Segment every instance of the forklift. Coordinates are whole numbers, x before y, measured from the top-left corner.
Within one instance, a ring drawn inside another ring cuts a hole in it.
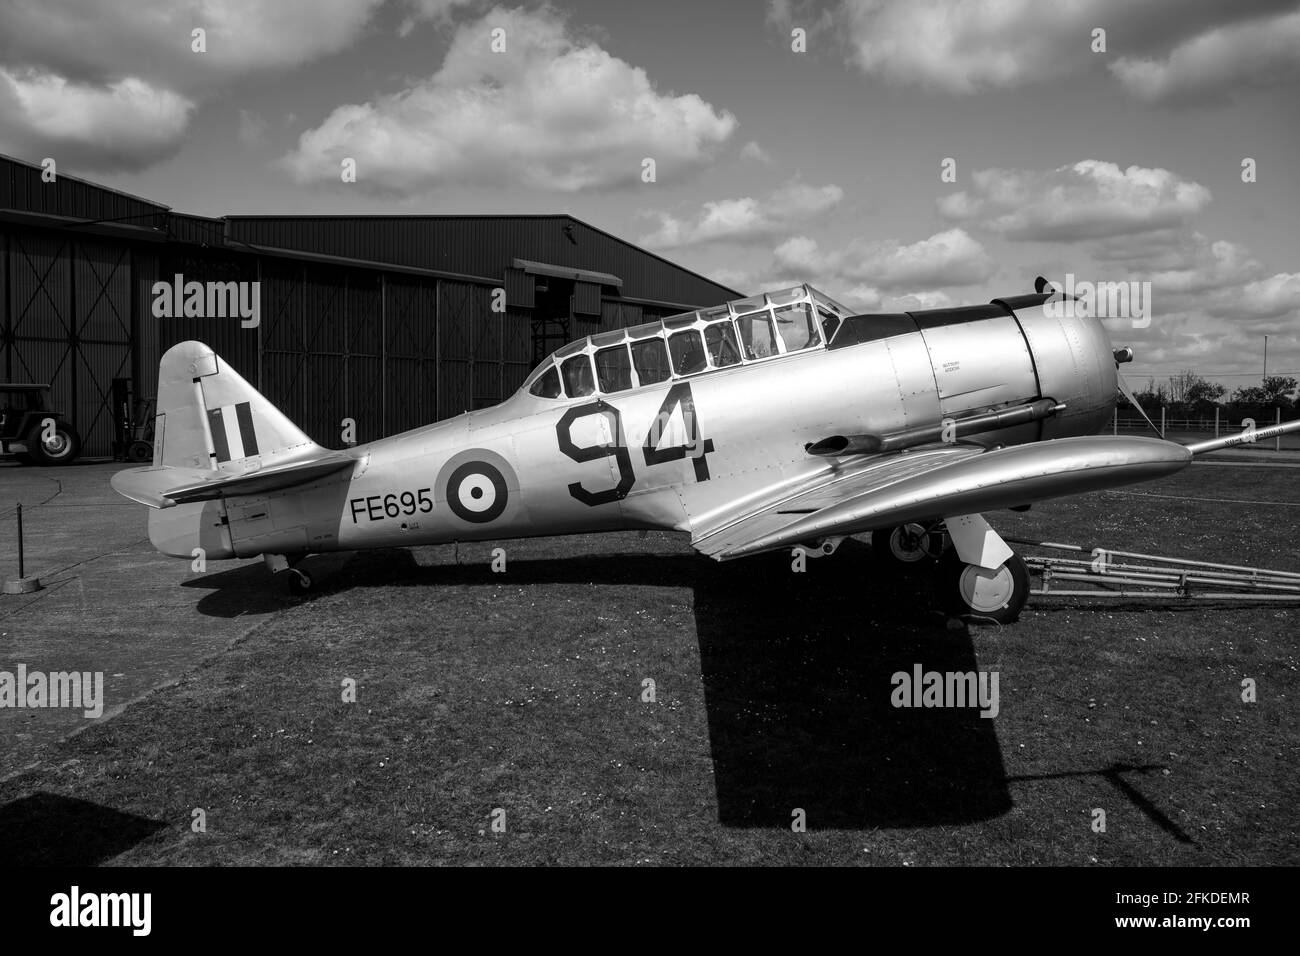
[[[112,381],[113,408],[117,436],[113,446],[114,457],[118,460],[140,463],[152,463],[154,450],[155,418],[155,399],[133,399],[132,379],[116,378]]]

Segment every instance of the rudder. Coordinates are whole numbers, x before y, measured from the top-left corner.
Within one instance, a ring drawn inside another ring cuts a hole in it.
[[[322,450],[286,416],[208,346],[193,340],[174,345],[162,358],[159,370],[154,466],[215,469],[237,473],[317,454]]]

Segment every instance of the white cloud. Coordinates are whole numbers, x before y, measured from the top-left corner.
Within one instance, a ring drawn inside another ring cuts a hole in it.
[[[917,84],[957,93],[969,93],[983,88],[1009,86],[1065,71],[1071,58],[1058,57],[1053,35],[1067,32],[1071,12],[1028,0],[979,0],[958,4],[920,0],[884,0],[880,2],[845,3],[840,7],[851,51],[851,61],[864,72],[903,84]]]
[[[194,104],[186,98],[133,77],[102,86],[70,82],[60,76],[34,71],[10,72],[0,66],[0,152],[27,154],[38,160],[48,153],[58,158],[71,147],[84,162],[103,167],[132,167],[178,150]]]
[[[1194,252],[1174,268],[1154,271],[1149,275],[1154,287],[1166,293],[1185,293],[1194,294],[1240,284],[1258,274],[1262,268],[1245,247],[1225,240],[1211,241],[1199,234],[1193,234]]]
[[[1215,310],[1220,314],[1235,314],[1256,319],[1274,319],[1286,316],[1293,319],[1300,318],[1300,273],[1278,273],[1269,277],[1247,283],[1241,287],[1240,294],[1228,294]]]
[[[1300,11],[1276,17],[1267,17],[1208,31],[1176,47],[1165,58],[1123,57],[1110,65],[1110,69],[1133,95],[1147,102],[1184,102],[1222,99],[1228,90],[1246,86],[1265,86],[1295,78],[1300,72]]]
[[[954,228],[910,244],[903,244],[896,240],[852,243],[844,255],[843,271],[850,277],[869,280],[875,285],[887,290],[926,288],[945,288],[985,282],[992,276],[996,267],[980,243],[960,228]]]
[[[419,21],[431,21],[441,26],[451,22],[452,12],[460,8],[467,8],[486,5],[485,0],[404,0],[410,14],[400,23],[398,34],[403,37],[410,34]]]
[[[71,78],[100,82],[121,76],[124,70],[134,72],[157,84],[194,94],[217,80],[227,80],[257,70],[292,67],[343,49],[358,37],[381,0],[187,0],[93,0],[8,0],[0,6],[0,62],[20,66],[39,66]],[[206,32],[206,53],[191,52],[191,30],[202,27]]]
[[[745,160],[756,161],[769,166],[773,161],[769,154],[755,141],[749,141],[740,149],[740,157]]]
[[[244,146],[251,146],[261,142],[269,126],[268,121],[258,113],[249,110],[242,109],[238,110],[238,120],[237,137]]]
[[[812,220],[826,213],[843,199],[843,189],[833,184],[815,187],[794,178],[784,183],[762,199],[747,197],[704,202],[697,213],[685,219],[663,211],[649,211],[641,214],[659,218],[660,228],[639,238],[638,243],[648,248],[678,248],[718,241],[748,242],[767,237],[797,224]]]
[[[1076,241],[1136,233],[1184,223],[1208,204],[1212,196],[1207,188],[1163,169],[1132,166],[1122,170],[1114,163],[1086,160],[1044,173],[1024,170],[986,169],[972,174],[973,191],[950,194],[937,202],[940,214],[953,221],[970,221],[1014,240]]]
[[[890,311],[913,311],[955,307],[959,302],[947,293],[940,290],[929,291],[920,291],[903,296],[896,297],[890,301]]]
[[[979,242],[958,227],[909,244],[894,239],[870,241],[858,238],[837,249],[823,250],[815,240],[807,236],[795,236],[777,246],[773,254],[774,270],[780,273],[810,276],[813,280],[844,287],[868,288],[874,291],[913,294],[918,290],[936,290],[986,282],[992,275],[996,267]]]
[[[1130,91],[1149,100],[1189,91],[1208,98],[1220,98],[1232,88],[1271,80],[1293,69],[1298,45],[1287,21],[1295,6],[1287,0],[1243,0],[1232,5],[1203,0],[1074,0],[1060,5],[1027,0],[840,0],[830,12],[832,35],[846,43],[850,61],[864,73],[901,84],[914,84],[957,94],[1023,86],[1100,69],[1118,51],[1126,59],[1109,65]],[[771,0],[766,19],[784,32],[811,19],[806,5]],[[1097,27],[1107,32],[1107,53],[1094,53],[1092,32]]]
[[[95,169],[141,169],[175,152],[180,146],[195,106],[224,84],[255,71],[290,68],[343,49],[357,37],[382,0],[190,0],[95,0],[6,0],[0,4],[0,144],[7,151],[26,156],[52,152],[68,164]],[[191,50],[191,30],[206,30],[206,53]]]
[[[659,180],[705,165],[734,131],[737,121],[730,112],[716,110],[696,94],[658,93],[644,71],[571,34],[564,20],[549,7],[535,11],[495,9],[481,20],[460,26],[439,72],[408,89],[361,104],[337,107],[319,126],[304,133],[285,163],[299,181],[337,181],[341,158],[357,159],[359,185],[380,191],[414,194],[451,184],[476,183],[565,192],[641,183],[643,158],[655,159]],[[508,53],[494,53],[489,46],[490,30],[505,29]]]
[[[821,255],[816,241],[808,236],[801,235],[790,238],[776,247],[773,253],[774,261],[780,268],[812,275],[826,274],[828,264]]]

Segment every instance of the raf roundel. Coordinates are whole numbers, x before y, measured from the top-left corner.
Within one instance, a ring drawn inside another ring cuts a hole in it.
[[[485,523],[496,519],[504,512],[508,501],[507,481],[495,466],[484,461],[472,460],[460,465],[449,475],[446,491],[447,504],[454,514],[466,521],[477,523]]]

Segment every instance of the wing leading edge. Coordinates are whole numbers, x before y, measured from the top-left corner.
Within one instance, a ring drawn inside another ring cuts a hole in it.
[[[922,519],[975,513],[1153,479],[1177,472],[1191,461],[1192,453],[1186,447],[1158,439],[1122,436],[1086,436],[1051,440],[987,451],[973,446],[929,447],[881,459],[855,471],[829,473],[816,487],[803,489],[697,532],[692,544],[703,553],[722,561],[839,535],[848,535]]]

